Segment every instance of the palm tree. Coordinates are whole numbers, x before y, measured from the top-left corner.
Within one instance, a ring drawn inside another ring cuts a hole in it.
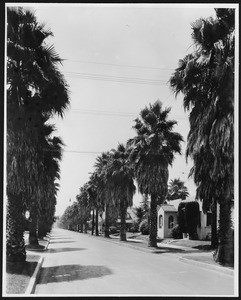
[[[181,153],[180,142],[184,140],[179,133],[173,132],[173,127],[177,122],[166,119],[171,109],[170,108],[162,109],[162,103],[157,100],[154,104],[144,108],[140,113],[141,119],[137,118],[133,127],[137,133],[136,137],[128,141],[128,145],[130,148],[130,162],[133,164],[135,175],[139,190],[143,194],[147,194],[151,196],[150,211],[150,227],[149,246],[156,247],[157,225],[157,200],[159,196],[163,201],[167,193],[168,170],[168,166],[173,164],[174,157],[174,153]]]
[[[49,46],[45,43],[45,39],[53,34],[51,31],[46,31],[43,25],[38,23],[34,14],[27,10],[20,8],[7,9],[7,82],[8,86],[7,93],[7,196],[7,259],[12,260],[18,259],[25,260],[26,256],[23,240],[22,215],[25,209],[24,202],[35,203],[40,197],[42,191],[38,183],[38,179],[41,172],[37,153],[40,151],[38,146],[39,136],[38,126],[43,124],[42,118],[49,118],[53,113],[57,113],[62,116],[69,103],[67,86],[62,76],[58,70],[56,64],[62,62],[56,53],[53,46]],[[35,210],[34,214],[38,214],[36,209],[32,208],[32,216]]]
[[[225,263],[225,250],[228,246],[229,240],[229,232],[232,224],[230,219],[231,209],[231,203],[234,193],[234,82],[234,9],[215,9],[217,18],[200,19],[193,23],[193,37],[196,47],[195,51],[187,56],[179,62],[179,66],[171,78],[169,83],[177,95],[181,91],[184,95],[184,108],[190,111],[189,119],[190,123],[190,130],[188,136],[188,143],[186,155],[191,157],[194,162],[194,168],[192,172],[196,183],[198,187],[198,193],[209,202],[210,206],[214,199],[219,201],[220,207],[220,216],[219,237],[220,241],[217,259],[220,263]],[[204,161],[201,157],[204,153],[208,160]],[[207,188],[211,182],[213,187]],[[208,166],[203,168],[203,164]]]
[[[40,211],[38,227],[38,238],[45,236],[52,225],[54,220],[55,207],[56,203],[56,198],[59,186],[59,184],[55,181],[60,179],[60,170],[59,163],[62,157],[62,151],[63,141],[58,137],[51,137],[50,135],[54,129],[51,125],[47,125],[49,126],[45,126],[45,135],[44,132],[44,127],[42,131],[43,133],[43,142],[42,146],[43,150],[43,165],[44,167],[43,172],[43,176],[41,176],[42,183],[44,187],[42,196],[40,200]]]
[[[189,193],[187,188],[184,184],[184,182],[180,180],[180,178],[176,179],[174,179],[170,181],[168,189],[167,200],[172,200],[180,198],[184,200],[189,196]]]
[[[110,186],[111,192],[111,198],[114,199],[120,213],[120,218],[121,222],[120,227],[120,241],[126,241],[126,222],[127,208],[133,206],[133,196],[136,190],[134,183],[134,174],[132,166],[129,164],[128,160],[129,154],[127,148],[123,144],[119,144],[117,148],[110,151],[111,155],[110,159],[108,162],[106,169],[106,179]]]
[[[87,231],[87,221],[89,221],[90,215],[90,209],[91,211],[89,200],[89,196],[87,191],[88,187],[88,183],[86,183],[80,188],[80,192],[76,197],[76,199],[78,204],[78,208],[79,212],[78,212],[81,229],[81,232],[83,232],[83,226],[86,233]]]
[[[109,230],[111,214],[111,210],[113,206],[113,200],[111,197],[111,188],[109,183],[106,178],[106,168],[108,163],[110,159],[110,152],[102,152],[101,155],[96,158],[96,161],[94,167],[95,167],[95,171],[98,177],[97,193],[100,200],[100,201],[104,207],[105,215],[105,237],[109,237]]]
[[[92,236],[94,233],[94,228],[97,237],[99,235],[98,226],[98,219],[99,215],[98,211],[99,207],[99,200],[97,190],[97,174],[95,173],[93,173],[90,178],[87,184],[87,189],[86,189],[88,194],[89,204],[92,209]],[[96,215],[95,213],[96,211]]]

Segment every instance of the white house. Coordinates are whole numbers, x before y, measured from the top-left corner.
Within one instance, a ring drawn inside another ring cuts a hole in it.
[[[202,210],[202,203],[200,200],[196,200],[194,196],[190,196],[184,200],[180,199],[172,200],[165,200],[164,204],[158,207],[158,237],[163,238],[167,238],[172,237],[171,233],[172,229],[177,223],[177,218],[178,206],[180,202],[185,202],[196,201],[199,203],[200,219],[200,223],[197,229],[198,236],[200,240],[205,240],[209,234],[211,234],[212,213],[209,211],[205,214]],[[234,207],[232,204],[231,218],[234,223]],[[219,205],[217,205],[217,225],[219,218]]]
[[[164,204],[160,206],[159,210],[158,211],[158,237],[163,238],[168,238],[172,237],[172,236],[171,232],[173,227],[177,224],[177,218],[178,206],[180,202],[185,202],[196,201],[199,203],[200,217],[200,226],[197,227],[197,231],[199,239],[202,240],[206,239],[206,238],[211,232],[211,212],[204,214],[202,210],[202,205],[201,201],[195,199],[195,197],[189,197],[184,200],[181,199],[171,200],[170,201],[166,200]]]
[[[160,206],[158,212],[158,234],[157,232],[158,237],[163,238],[168,238],[172,237],[172,232],[171,234],[172,229],[177,223],[177,210],[174,205],[164,204]]]

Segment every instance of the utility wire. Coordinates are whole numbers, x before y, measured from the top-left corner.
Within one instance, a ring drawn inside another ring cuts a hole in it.
[[[63,150],[63,152],[76,153],[81,153],[86,154],[84,153],[90,154],[91,153],[92,154],[96,154],[104,152],[102,151],[103,152],[99,151],[84,151],[70,150]]]
[[[149,69],[160,70],[168,70],[172,71],[173,70],[174,72],[174,67],[173,69],[169,68],[155,67],[143,66],[131,65],[119,64],[115,64],[99,62],[86,61],[76,60],[66,59],[62,59],[64,60],[72,62],[77,62],[91,64],[105,65],[112,66],[124,67],[133,68]]]
[[[66,76],[68,77],[84,79],[96,80],[107,81],[117,82],[124,83],[144,84],[151,85],[165,85],[168,83],[167,82],[163,80],[151,79],[139,78],[133,77],[129,77],[113,76],[101,74],[86,73],[70,72],[66,72]]]
[[[73,150],[63,150],[63,152],[73,153],[84,154],[98,154],[106,152],[107,151],[101,151],[103,152],[99,151],[89,151]],[[172,156],[172,154],[165,154],[165,156]],[[153,155],[157,156],[161,154],[151,154],[151,155],[155,156]],[[148,155],[150,155],[149,153]]]
[[[72,109],[68,112],[80,113],[81,114],[100,115],[115,116],[137,117],[139,117],[139,114],[126,112],[110,111],[92,110],[76,109]],[[169,117],[174,118],[172,117],[176,118],[174,117],[181,119],[186,119],[186,116],[182,115],[172,115]]]

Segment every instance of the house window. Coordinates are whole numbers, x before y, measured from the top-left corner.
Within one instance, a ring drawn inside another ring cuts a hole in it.
[[[162,228],[163,224],[163,217],[161,214],[159,217],[159,228]]]
[[[172,215],[170,217],[169,215],[168,223],[168,227],[169,229],[173,228],[174,224],[174,219]]]
[[[207,226],[211,226],[212,222],[212,213],[211,212],[207,212],[206,225]]]

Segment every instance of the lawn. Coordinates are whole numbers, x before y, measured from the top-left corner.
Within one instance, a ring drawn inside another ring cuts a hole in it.
[[[27,257],[25,262],[7,262],[6,267],[6,294],[24,294],[28,286],[30,279],[34,272],[38,262],[38,260],[42,257],[38,255],[31,255],[27,254]]]
[[[189,247],[202,250],[211,250],[211,242],[209,241],[196,240],[182,239],[177,239],[169,238],[163,239],[157,238],[157,243],[169,244],[177,246]],[[127,232],[127,237],[132,239],[134,240],[135,239],[143,241],[144,243],[148,243],[149,236],[147,235],[143,235],[139,233],[134,233],[134,234]]]

